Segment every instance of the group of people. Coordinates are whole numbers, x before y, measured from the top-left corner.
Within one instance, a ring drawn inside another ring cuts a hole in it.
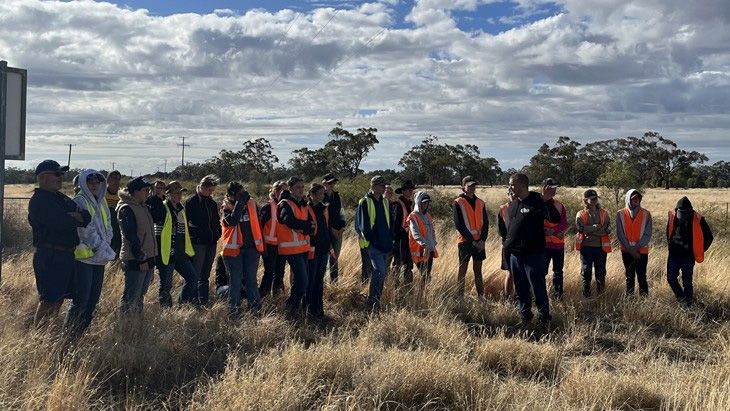
[[[216,268],[216,295],[227,299],[231,316],[239,316],[244,297],[250,311],[259,312],[264,297],[283,293],[285,266],[290,266],[290,292],[286,302],[287,314],[295,317],[301,310],[316,318],[324,318],[323,291],[328,266],[332,283],[339,278],[338,261],[346,222],[333,173],[307,187],[300,176],[272,184],[267,203],[259,205],[240,182],[229,182],[221,205],[212,197],[220,181],[213,175],[205,176],[190,196],[183,200],[186,190],[180,182],[148,181],[141,177],[131,179],[122,188],[120,172],[103,173],[87,168],[74,178],[74,199],[59,191],[68,168],[48,159],[36,166],[37,187],[29,203],[29,218],[36,250],[33,261],[39,300],[34,320],[39,323],[58,312],[65,298],[73,299],[65,320],[67,328],[81,334],[90,324],[101,293],[106,264],[119,259],[124,276],[124,288],[118,313],[140,312],[156,268],[159,278],[159,305],[171,307],[173,276],[176,271],[184,280],[176,303],[204,307],[210,302],[209,277],[214,264]],[[371,178],[369,192],[359,201],[354,220],[362,258],[362,281],[369,282],[368,309],[378,311],[387,273],[393,266],[409,290],[417,288],[420,298],[431,276],[434,259],[439,256],[434,221],[429,211],[432,197],[407,180],[395,190],[381,175]],[[546,278],[552,262],[552,298],[562,298],[565,237],[568,227],[566,208],[554,198],[559,183],[550,177],[542,182],[542,193],[529,191],[528,176],[517,173],[509,179],[508,202],[500,206],[497,216],[499,233],[502,239],[502,268],[506,270],[504,295],[516,294],[522,321],[531,321],[533,300],[541,321],[551,320]],[[692,272],[695,261],[701,263],[713,237],[709,227],[684,196],[669,215],[667,238],[669,244],[668,281],[678,299],[690,305],[693,301]],[[462,178],[462,193],[453,201],[453,220],[458,243],[457,297],[464,297],[466,273],[471,259],[478,300],[486,299],[481,264],[486,258],[485,243],[488,237],[489,215],[484,201],[476,196],[477,181],[469,176]],[[584,207],[576,214],[576,249],[581,251],[583,294],[590,298],[593,272],[598,294],[604,290],[607,253],[611,251],[611,224],[607,212],[600,206],[595,189],[584,192]],[[626,193],[626,207],[618,212],[616,230],[626,271],[626,291],[633,294],[635,279],[642,294],[649,293],[646,272],[652,229],[651,213],[641,206],[642,193],[632,189]],[[257,275],[259,260],[263,259],[264,273],[259,283]],[[414,285],[414,268],[421,276]]]

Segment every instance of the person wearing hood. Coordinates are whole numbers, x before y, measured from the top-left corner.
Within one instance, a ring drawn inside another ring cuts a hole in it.
[[[106,181],[102,174],[92,169],[82,170],[78,177],[79,192],[73,200],[81,210],[87,210],[91,217],[91,222],[85,227],[81,227],[77,229],[80,240],[80,244],[75,248],[75,270],[73,283],[72,302],[66,317],[66,326],[79,333],[83,333],[91,323],[95,309],[101,294],[105,265],[116,258],[116,253],[111,247],[113,232],[111,220],[111,213],[105,200]]]
[[[547,214],[544,223],[546,258],[545,270],[547,275],[550,263],[552,260],[552,294],[554,298],[561,299],[564,291],[563,282],[564,254],[565,233],[568,229],[567,214],[566,209],[563,204],[554,198],[557,189],[561,185],[555,178],[547,178],[542,183],[542,197],[545,203],[546,210]]]
[[[144,297],[151,282],[158,250],[155,240],[155,232],[153,218],[148,208],[144,203],[148,196],[150,184],[141,176],[127,181],[126,188],[118,190],[119,200],[116,210],[120,227],[121,237],[121,246],[119,255],[125,278],[124,289],[119,309],[121,315],[131,311],[142,313]]]
[[[595,271],[596,288],[598,294],[602,293],[605,287],[607,254],[612,251],[610,235],[610,219],[607,212],[599,205],[599,196],[595,190],[589,189],[584,192],[584,208],[577,213],[576,220],[577,232],[575,246],[576,250],[580,252],[581,260],[581,271],[583,294],[587,299],[591,297],[592,272]]]
[[[223,260],[229,276],[229,315],[234,316],[240,315],[241,295],[241,288],[244,281],[247,295],[248,308],[255,312],[261,310],[261,301],[256,277],[260,256],[264,251],[264,241],[258,215],[258,208],[255,201],[241,183],[233,181],[229,183],[223,205],[222,230],[223,254]]]
[[[516,198],[512,190],[508,189],[507,195],[508,201],[500,206],[497,215],[497,224],[502,244],[505,242],[510,222],[509,209],[514,202]],[[510,254],[503,244],[502,249],[502,256],[501,269],[505,271],[505,277],[503,283],[503,294],[505,299],[513,298],[515,293],[514,284],[510,270]]]
[[[325,194],[325,186],[314,182],[309,191],[309,197],[308,210],[310,218],[315,224],[313,232],[310,236],[310,248],[308,256],[308,287],[305,300],[308,313],[316,318],[324,319],[323,300],[324,278],[329,258],[335,253],[332,244],[330,225],[330,216],[328,206],[323,201]]]
[[[284,278],[286,259],[282,256],[278,256],[278,242],[277,233],[278,227],[278,206],[279,198],[284,190],[288,188],[285,182],[280,180],[273,183],[269,192],[269,201],[260,209],[259,216],[259,221],[263,228],[263,233],[265,245],[263,260],[264,266],[264,271],[259,288],[259,293],[262,298],[272,294],[276,296],[284,291]]]
[[[421,275],[421,284],[419,290],[419,299],[424,295],[426,284],[430,281],[433,263],[433,259],[438,257],[437,244],[434,225],[432,217],[428,210],[431,203],[431,198],[429,194],[423,191],[420,191],[415,194],[414,208],[407,218],[409,245],[409,253],[413,261],[416,265]]]
[[[547,213],[542,196],[538,192],[529,191],[529,178],[524,174],[518,173],[512,175],[509,180],[509,188],[513,191],[516,198],[509,209],[509,225],[506,237],[503,245],[510,255],[510,270],[514,281],[521,318],[523,322],[530,322],[533,317],[532,309],[533,295],[538,311],[540,321],[551,321],[545,278],[545,242],[544,223]]]
[[[44,160],[36,166],[35,174],[38,184],[28,204],[28,221],[32,229],[33,245],[36,249],[33,255],[33,266],[39,299],[33,323],[38,327],[50,317],[57,315],[73,283],[75,267],[74,252],[80,241],[77,228],[87,226],[92,221],[89,211],[83,210],[72,200],[61,192],[64,174],[68,171],[68,166],[61,166],[54,160]]]
[[[218,177],[212,174],[204,176],[196,187],[196,192],[185,201],[185,208],[188,218],[188,223],[192,245],[195,253],[191,260],[195,269],[198,283],[197,285],[196,298],[201,305],[207,305],[209,300],[209,279],[216,253],[218,242],[222,234],[222,230],[220,222],[219,205],[212,197],[219,183]]]
[[[702,263],[705,258],[705,253],[713,242],[713,234],[704,217],[694,210],[691,201],[685,196],[679,200],[674,211],[668,212],[668,222],[666,232],[668,243],[667,280],[678,301],[682,302],[691,307],[694,301],[693,284],[693,271],[695,262]],[[681,270],[682,286],[678,281]]]
[[[652,217],[649,211],[641,207],[642,195],[637,189],[629,189],[625,195],[625,207],[617,212],[616,219],[616,233],[619,243],[626,276],[626,294],[633,294],[635,289],[635,283],[638,279],[639,293],[643,295],[648,294],[647,268],[648,262],[649,246],[653,230]]]
[[[461,187],[463,192],[453,202],[453,219],[458,235],[457,239],[458,243],[459,264],[457,278],[458,282],[457,297],[463,298],[465,291],[465,281],[469,260],[472,259],[475,285],[479,301],[485,301],[482,271],[482,264],[486,257],[485,244],[488,234],[489,219],[485,203],[476,196],[477,181],[472,176],[467,176],[462,179]]]
[[[399,195],[395,204],[395,212],[393,222],[395,244],[393,250],[395,257],[396,264],[395,268],[399,274],[402,273],[405,285],[410,285],[413,280],[413,266],[414,262],[411,257],[409,245],[409,228],[407,220],[414,207],[413,196],[415,186],[411,180],[407,180],[394,191]]]
[[[198,274],[190,259],[195,255],[189,230],[186,210],[181,201],[183,194],[186,190],[178,181],[171,181],[165,188],[166,199],[161,202],[155,202],[150,210],[153,218],[155,234],[158,250],[157,268],[160,279],[159,290],[159,302],[162,307],[172,307],[171,291],[173,282],[173,272],[177,271],[184,279],[184,284],[180,292],[178,303],[198,303]]]

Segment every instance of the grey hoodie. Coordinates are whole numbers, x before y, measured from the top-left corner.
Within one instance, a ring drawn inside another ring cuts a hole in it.
[[[85,227],[77,229],[80,240],[80,246],[85,246],[90,248],[95,251],[92,257],[80,261],[87,264],[98,265],[104,265],[115,258],[116,254],[110,245],[113,236],[112,217],[105,198],[107,183],[104,177],[98,171],[91,169],[83,169],[79,175],[78,182],[80,190],[74,201],[82,210],[88,210],[92,217],[91,222]],[[87,177],[93,174],[98,174],[101,179],[100,187],[96,196],[92,194],[87,184]],[[103,215],[108,216],[105,223]]]
[[[644,232],[637,245],[640,247],[648,247],[651,240],[653,228],[651,215],[645,208],[643,212],[647,213],[647,221]],[[617,212],[616,220],[617,228],[616,232],[619,242],[625,247],[630,247],[629,242],[626,237],[623,226],[623,217],[624,209],[622,209]],[[625,209],[628,209],[632,218],[635,218],[641,206],[632,208],[629,200],[633,194],[639,190],[631,189],[625,193]]]
[[[426,234],[425,238],[421,236],[417,223],[414,219],[410,219],[409,227],[411,235],[412,235],[415,241],[425,248],[431,251],[435,251],[437,243],[435,235],[435,230],[430,221],[426,216],[427,213],[422,212],[420,204],[421,200],[426,193],[423,191],[418,191],[414,196],[414,211],[410,214],[419,214],[426,227]]]

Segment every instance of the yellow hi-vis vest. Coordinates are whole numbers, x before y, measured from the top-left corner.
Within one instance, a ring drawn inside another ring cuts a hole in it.
[[[168,265],[170,256],[172,249],[172,240],[173,230],[171,212],[166,199],[164,203],[166,214],[161,234],[160,254],[161,260],[164,265]],[[190,238],[186,214],[184,207],[182,210],[182,215],[185,233],[184,232],[185,244],[185,254],[192,258],[195,254]]]
[[[76,247],[74,251],[74,255],[76,260],[82,260],[90,258],[95,254],[92,248],[82,243]],[[86,210],[90,213],[92,221],[95,216],[96,212],[96,208],[90,200],[86,196],[82,194],[78,194],[74,199],[78,198],[82,199],[86,207]],[[110,228],[110,219],[105,207],[99,206],[99,208],[102,218],[104,226],[108,229]]]
[[[372,198],[366,196],[360,200],[359,205],[362,206],[363,202],[367,202],[370,226],[371,230],[375,224],[376,213],[375,204]],[[387,199],[383,198],[382,202],[387,225],[390,229],[390,211],[389,204]],[[360,232],[359,239],[359,245],[361,249],[369,247],[370,243],[365,239],[363,234]]]

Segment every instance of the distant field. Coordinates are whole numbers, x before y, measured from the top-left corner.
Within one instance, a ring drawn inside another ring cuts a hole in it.
[[[492,233],[484,269],[490,300],[481,304],[472,297],[460,302],[453,298],[457,263],[455,233],[448,220],[439,222],[439,257],[424,300],[419,301],[399,287],[391,273],[383,299],[385,311],[378,317],[370,317],[363,307],[367,287],[359,283],[360,256],[350,230],[341,255],[342,281],[325,289],[325,310],[332,319],[323,325],[306,320],[288,321],[283,318],[283,297],[264,301],[265,315],[259,318],[248,315],[237,321],[228,320],[223,302],[201,312],[187,307],[162,311],[156,303],[158,281],[149,288],[143,321],[118,320],[115,313],[123,287],[123,277],[116,266],[108,269],[100,307],[88,334],[75,345],[65,344],[59,334],[60,320],[47,329],[35,330],[30,326],[36,295],[23,206],[17,206],[7,220],[20,244],[5,254],[0,299],[0,408],[5,409],[87,409],[91,408],[231,410],[326,409],[681,409],[730,410],[730,246],[723,220],[730,190],[649,190],[643,202],[655,215],[655,236],[649,262],[650,297],[624,297],[623,269],[618,251],[609,256],[606,293],[587,301],[580,296],[578,253],[566,250],[565,300],[552,303],[554,322],[549,326],[513,327],[518,321],[517,309],[499,295],[503,273],[499,268],[499,243]],[[683,194],[689,196],[698,211],[705,213],[718,236],[705,261],[695,268],[696,307],[680,308],[664,280],[667,251],[662,234],[667,212]],[[504,201],[504,188],[480,188],[479,195],[493,207]],[[578,206],[583,189],[561,188],[558,196],[572,208]],[[31,194],[30,186],[8,186],[6,196]],[[446,200],[459,191],[455,187],[437,188]],[[467,289],[474,295],[468,274]]]

